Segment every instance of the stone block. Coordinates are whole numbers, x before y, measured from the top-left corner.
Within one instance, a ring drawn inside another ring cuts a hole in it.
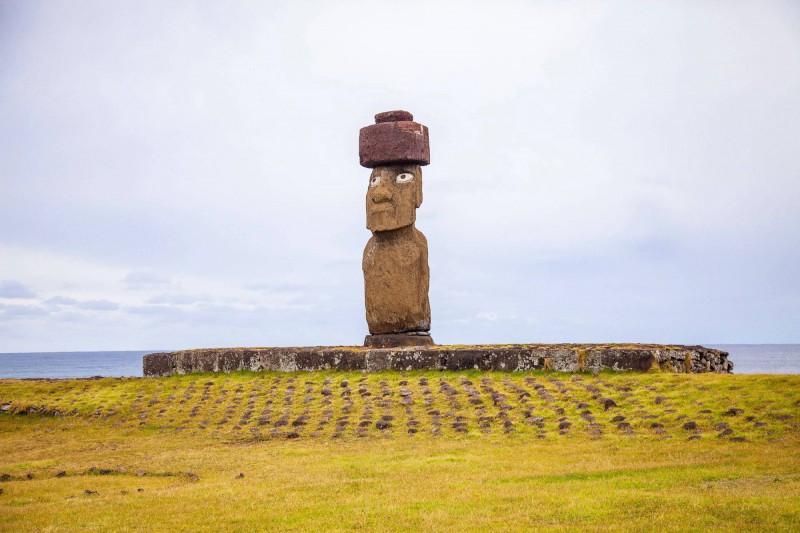
[[[573,372],[580,370],[580,361],[585,360],[585,371],[615,370],[646,371],[658,366],[683,370],[680,364],[689,355],[697,364],[692,366],[691,372],[730,372],[733,365],[727,358],[727,352],[698,346],[652,345],[528,345],[425,346],[405,346],[385,348],[365,347],[294,347],[206,349],[144,355],[143,366],[144,376],[164,376],[197,372],[230,372],[242,370],[259,370],[293,372],[327,370],[350,371],[411,370],[442,370],[459,371],[476,369],[484,371],[527,371],[540,369]]]
[[[369,168],[390,164],[410,163],[422,165],[428,165],[430,161],[429,134],[426,126],[410,121],[399,121],[397,122],[382,122],[361,128],[359,138],[359,156],[361,166]]]
[[[409,346],[428,346],[435,345],[430,335],[414,335],[406,333],[401,333],[397,334],[387,334],[367,335],[363,346],[375,348],[389,348]]]

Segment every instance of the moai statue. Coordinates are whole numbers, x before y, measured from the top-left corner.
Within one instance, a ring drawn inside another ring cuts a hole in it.
[[[375,124],[360,129],[359,149],[360,165],[371,169],[366,200],[367,227],[373,234],[365,248],[362,263],[365,285],[366,316],[370,334],[365,338],[365,346],[385,347],[433,345],[430,335],[429,275],[427,242],[425,236],[415,228],[416,210],[422,203],[422,167],[430,162],[428,131],[426,126],[413,122],[413,116],[406,111],[390,111],[375,115]]]

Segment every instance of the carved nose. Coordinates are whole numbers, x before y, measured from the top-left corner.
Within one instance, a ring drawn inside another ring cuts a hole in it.
[[[382,186],[378,186],[378,188],[373,192],[372,199],[373,203],[382,203],[390,201],[392,197],[391,191],[387,188]]]

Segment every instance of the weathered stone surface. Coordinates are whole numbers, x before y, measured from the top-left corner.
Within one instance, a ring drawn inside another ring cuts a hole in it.
[[[375,168],[371,174],[366,200],[367,226],[374,234],[365,247],[362,263],[365,283],[365,297],[366,317],[370,333],[374,335],[413,332],[427,332],[430,328],[429,275],[427,241],[422,233],[414,227],[415,213],[422,201],[422,174],[419,165],[395,165]],[[409,340],[408,345],[419,344]]]
[[[416,209],[421,205],[423,197],[422,188],[422,173],[420,165],[387,165],[374,168],[370,174],[366,198],[366,208],[367,228],[375,234],[386,233],[403,228],[412,227],[415,221]]]
[[[409,122],[413,121],[413,116],[410,112],[403,110],[396,110],[392,111],[382,112],[375,115],[375,123],[393,122],[397,122],[404,121]]]
[[[411,225],[395,231],[375,233],[366,246],[363,257],[362,266],[364,276],[366,317],[369,331],[372,335],[414,332],[426,332],[430,330],[431,316],[428,294],[429,288],[429,274],[427,244],[425,237]],[[415,344],[409,335],[408,345]]]
[[[371,335],[399,334],[413,332],[428,332],[430,328],[429,275],[427,241],[422,233],[415,228],[416,210],[423,203],[421,166],[429,163],[429,152],[427,128],[414,122],[411,113],[399,110],[380,113],[375,116],[376,123],[361,130],[359,149],[362,165],[372,168],[366,198],[367,228],[374,234],[365,247],[362,263],[365,283],[365,304],[368,327]],[[407,346],[430,344],[430,340],[421,340],[406,336],[398,336],[393,338],[367,337],[365,346],[396,346],[403,340]]]
[[[434,346],[389,348],[351,347],[293,347],[206,349],[144,355],[144,376],[162,376],[204,371],[227,372],[242,370],[304,371],[327,370],[362,371],[403,370],[456,370],[523,371],[543,369],[547,360],[550,369],[568,372],[583,370],[595,372],[607,369],[644,371],[656,368],[669,371],[684,370],[670,365],[674,360],[684,361],[687,355],[701,364],[691,366],[693,372],[731,372],[733,365],[727,358],[727,352],[697,346],[653,345],[561,345],[528,344],[518,345]]]
[[[429,335],[411,335],[406,332],[401,334],[389,334],[369,335],[365,337],[364,347],[381,348],[390,348],[408,346],[430,346],[435,344]]]
[[[380,165],[396,163],[411,163],[425,165],[430,163],[429,137],[427,126],[413,122],[413,116],[406,111],[390,111],[375,115],[376,124],[364,127],[360,130],[359,141],[359,156],[361,166],[372,168]]]

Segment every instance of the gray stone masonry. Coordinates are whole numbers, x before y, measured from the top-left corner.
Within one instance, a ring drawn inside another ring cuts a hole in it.
[[[646,371],[657,367],[664,371],[695,373],[709,372],[730,373],[734,367],[726,352],[699,346],[637,344],[521,344],[517,345],[469,345],[375,348],[350,346],[338,347],[282,347],[201,349],[144,355],[143,368],[145,376],[154,377],[196,372],[277,371],[291,372],[296,371],[339,370],[346,371],[417,370],[446,370],[523,371],[545,369],[568,372],[612,370],[619,371]]]

